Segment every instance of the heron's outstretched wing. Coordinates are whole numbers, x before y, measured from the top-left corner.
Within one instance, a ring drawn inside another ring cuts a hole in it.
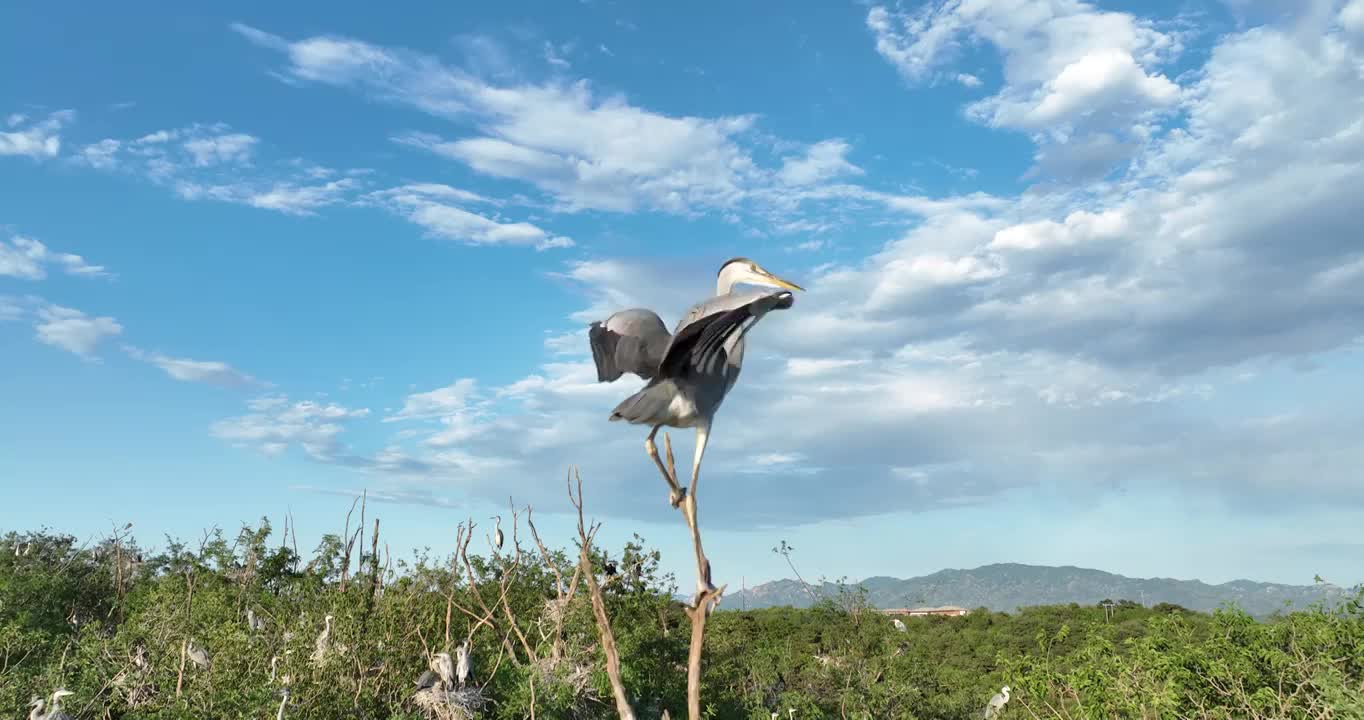
[[[682,327],[669,345],[659,367],[659,376],[674,378],[699,375],[718,374],[727,359],[726,342],[770,310],[779,307],[789,307],[792,298],[789,291],[762,295],[731,309],[713,312]]]
[[[672,337],[657,314],[647,309],[631,309],[615,313],[604,322],[593,322],[589,330],[589,337],[599,382],[611,382],[628,372],[647,380],[655,376],[661,359]]]

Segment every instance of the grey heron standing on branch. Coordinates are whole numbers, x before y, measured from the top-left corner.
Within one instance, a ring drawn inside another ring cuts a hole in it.
[[[590,326],[589,337],[599,382],[612,382],[629,372],[647,381],[646,386],[619,404],[611,413],[610,420],[650,426],[645,448],[670,485],[670,503],[677,508],[687,499],[683,511],[696,534],[694,491],[715,414],[740,375],[747,331],[769,311],[789,309],[795,300],[791,291],[804,289],[779,277],[747,258],[733,258],[724,263],[717,274],[715,295],[691,307],[670,334],[655,311],[639,308],[624,310]],[[654,439],[663,426],[695,429],[696,439],[690,487],[684,489],[662,463]],[[696,536],[701,591],[714,590]],[[767,290],[734,291],[739,284],[758,286]]]
[[[468,640],[456,647],[457,662],[456,673],[459,688],[462,690],[471,672],[471,655]]]

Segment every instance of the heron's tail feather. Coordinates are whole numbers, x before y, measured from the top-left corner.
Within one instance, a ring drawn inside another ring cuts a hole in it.
[[[669,418],[669,408],[676,391],[669,381],[648,384],[641,390],[622,401],[612,412],[609,420],[614,421],[624,420],[632,424],[646,424],[655,425],[665,423]]]
[[[611,382],[619,378],[624,372],[615,364],[616,346],[620,336],[609,330],[600,322],[593,322],[589,331],[589,339],[599,382]]]

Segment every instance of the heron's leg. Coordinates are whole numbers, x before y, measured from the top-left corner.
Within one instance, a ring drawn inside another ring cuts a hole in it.
[[[711,573],[710,564],[704,552],[698,523],[696,497],[700,467],[707,443],[710,427],[708,422],[696,425],[696,443],[691,482],[684,499],[682,510],[691,531],[698,568],[698,600],[703,594],[717,590],[711,581]]]
[[[680,487],[674,474],[667,469],[661,459],[656,446],[654,438],[662,426],[656,424],[646,438],[646,450],[669,486],[670,490],[669,502],[674,508],[678,507],[686,493],[684,489]]]

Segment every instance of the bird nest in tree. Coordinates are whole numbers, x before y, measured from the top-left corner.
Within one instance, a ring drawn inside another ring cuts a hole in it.
[[[552,598],[545,600],[541,615],[543,621],[551,626],[554,626],[562,621],[569,599],[567,598]]]
[[[436,720],[472,720],[477,712],[486,704],[487,700],[480,689],[475,687],[447,690],[434,687],[418,691],[413,698],[414,703],[422,710],[427,717]]]
[[[567,658],[561,658],[557,662],[552,658],[538,658],[535,663],[539,677],[537,681],[541,686],[565,686],[570,689],[574,697],[596,699],[596,691],[592,684],[592,669],[590,665]]]

